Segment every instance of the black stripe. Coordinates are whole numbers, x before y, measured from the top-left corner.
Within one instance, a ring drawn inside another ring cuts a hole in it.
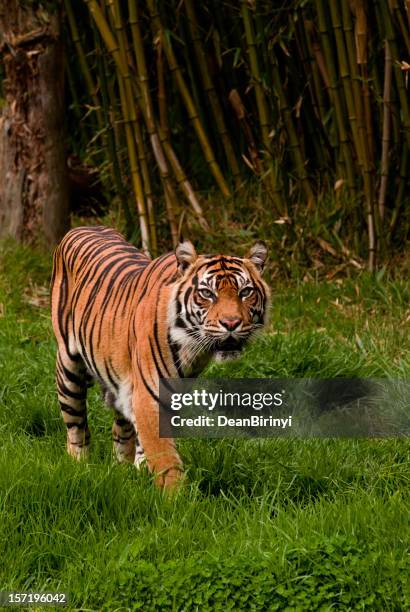
[[[65,403],[60,401],[60,409],[71,416],[76,417],[80,417],[84,415],[86,411],[86,410],[85,406],[82,410],[77,410],[74,408]]]

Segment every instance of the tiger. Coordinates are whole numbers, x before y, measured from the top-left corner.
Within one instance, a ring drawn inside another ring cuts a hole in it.
[[[270,300],[270,289],[261,276],[267,257],[267,246],[261,241],[255,243],[246,258],[224,255],[198,255],[193,244],[188,240],[181,241],[174,251],[153,259],[126,241],[118,231],[104,226],[72,228],[54,251],[51,285],[51,303],[52,325],[57,342],[56,379],[58,400],[67,431],[67,452],[76,459],[87,458],[90,440],[86,403],[87,390],[93,379],[101,384],[106,402],[114,411],[112,431],[114,452],[119,462],[132,462],[138,467],[145,463],[159,487],[173,489],[182,483],[183,467],[174,439],[159,436],[159,379],[194,376],[214,357],[221,360],[237,357],[249,339],[266,324]]]

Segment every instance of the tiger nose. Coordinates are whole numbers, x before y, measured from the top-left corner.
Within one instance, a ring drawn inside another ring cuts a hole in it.
[[[242,321],[240,317],[231,316],[227,316],[220,320],[220,324],[224,327],[229,331],[233,331],[239,326]]]

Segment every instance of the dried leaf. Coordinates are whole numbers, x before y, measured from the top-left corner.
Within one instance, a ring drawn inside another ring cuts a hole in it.
[[[282,217],[274,221],[275,224],[281,224],[279,225],[287,224],[291,225],[291,219],[288,217]]]
[[[330,254],[335,257],[339,257],[337,252],[328,242],[323,239],[319,237],[317,239],[318,244],[320,245],[322,249],[326,251]]]

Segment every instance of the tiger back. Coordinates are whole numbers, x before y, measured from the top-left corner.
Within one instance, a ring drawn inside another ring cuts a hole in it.
[[[126,242],[117,231],[103,227],[84,227],[71,230],[64,238],[54,253],[51,298],[53,327],[58,345],[56,368],[57,391],[61,410],[67,429],[67,451],[77,459],[87,455],[90,441],[86,402],[87,388],[91,377],[100,381],[106,401],[114,410],[113,437],[114,449],[119,461],[133,461],[138,467],[144,460],[155,474],[158,484],[172,488],[181,478],[182,465],[173,439],[159,437],[159,379],[192,375],[212,357],[222,359],[237,356],[250,338],[265,324],[269,302],[269,289],[260,275],[267,255],[264,243],[256,243],[246,258],[218,255],[197,255],[191,242],[180,243],[175,252],[163,255],[153,260]]]

